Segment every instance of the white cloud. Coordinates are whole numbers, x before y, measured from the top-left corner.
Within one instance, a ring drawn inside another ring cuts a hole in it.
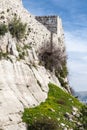
[[[84,62],[87,62],[87,56],[83,56],[82,59]]]
[[[82,90],[86,91],[85,90],[87,91],[87,84],[86,86],[87,82],[87,64],[81,63],[80,64],[77,60],[77,62],[73,60],[74,61],[70,61],[68,62],[69,74],[69,79],[71,87],[72,87],[77,91],[84,91]]]
[[[81,36],[81,37],[77,34],[75,32],[71,32],[70,34],[70,32],[66,32],[65,34],[66,42],[67,51],[70,52],[79,52],[83,53],[86,52],[87,54],[87,38],[82,39],[84,38]],[[81,34],[80,31],[79,33]],[[82,33],[83,33],[83,32],[82,31]],[[84,32],[84,34],[85,34],[85,33]]]
[[[76,30],[71,32],[71,31],[65,33],[66,41],[66,46],[69,57],[68,62],[69,74],[70,72],[69,77],[70,85],[77,91],[84,91],[82,90],[86,91],[85,90],[87,91],[87,36],[86,34],[87,30],[85,29],[79,29],[81,30]]]
[[[68,62],[69,76],[70,85],[77,91],[84,91],[82,90],[86,91],[85,90],[87,91],[87,63],[82,62],[82,60],[76,60],[78,61],[74,60],[74,56],[73,59],[69,59]]]

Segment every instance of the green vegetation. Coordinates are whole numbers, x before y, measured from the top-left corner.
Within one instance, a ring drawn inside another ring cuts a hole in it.
[[[31,49],[31,46],[29,45],[24,45],[22,48],[21,46],[17,44],[16,48],[17,46],[17,49],[18,53],[19,51],[19,56],[18,60],[23,59],[25,59],[25,56],[28,56],[28,49]]]
[[[29,45],[24,45],[23,49],[27,50],[25,49],[31,49],[31,46]]]
[[[7,59],[8,59],[8,53],[0,52],[0,59],[4,58]]]
[[[36,120],[35,119],[32,125],[28,125],[28,126],[27,130],[58,130],[58,124],[56,120],[48,118],[49,117],[44,117],[40,118]]]
[[[82,108],[80,112],[80,117],[77,119],[81,122],[82,126],[79,126],[84,128],[84,130],[87,130],[87,106],[85,105],[83,106],[82,107]],[[78,126],[76,126],[75,130],[78,130]]]
[[[18,41],[19,40],[21,39],[25,36],[26,30],[26,28],[27,24],[24,24],[22,23],[20,17],[18,20],[17,17],[13,17],[15,18],[9,23],[9,30],[13,37],[16,37]]]
[[[14,38],[15,36],[17,40],[20,40],[25,37],[26,29],[27,24],[26,23],[24,24],[22,23],[20,18],[18,19],[17,19],[16,15],[9,24],[7,28],[7,25],[3,24],[0,24],[0,35],[3,35],[1,36],[6,35],[4,34],[8,32],[9,30],[11,34]],[[5,16],[1,16],[2,20],[4,17]]]
[[[65,78],[66,78],[68,74],[68,70],[66,65],[68,64],[66,63],[64,64],[62,64],[62,70],[61,68],[59,72],[60,76],[60,77]]]
[[[12,58],[11,60],[9,53],[0,51],[0,60],[4,58],[4,59],[9,60],[12,62]]]
[[[38,56],[40,60],[40,63],[41,61],[43,65],[44,63],[45,68],[51,70],[49,71],[60,70],[62,66],[63,65],[66,63],[67,58],[65,54],[64,55],[65,51],[65,48],[61,49],[61,48],[54,45],[56,44],[51,42],[47,42],[42,45]]]
[[[62,87],[66,88],[67,89],[68,82],[67,82],[63,79],[65,78],[69,75],[68,74],[67,64],[65,63],[66,64],[62,64],[62,68],[59,70],[55,70],[55,74],[59,81]]]
[[[4,34],[8,32],[8,30],[7,25],[3,24],[0,24],[0,36],[6,35]]]
[[[82,104],[75,98],[69,94],[65,92],[60,88],[53,84],[49,83],[49,90],[48,97],[46,101],[47,102],[42,103],[38,106],[34,108],[25,108],[23,115],[23,121],[27,123],[28,125],[29,130],[31,130],[30,128],[32,128],[32,129],[33,130],[42,130],[42,126],[40,125],[39,124],[39,129],[34,129],[33,128],[34,128],[34,124],[38,122],[41,124],[40,121],[41,119],[41,122],[44,122],[43,119],[50,119],[51,122],[51,119],[54,123],[54,121],[57,122],[58,126],[57,125],[57,130],[62,130],[61,122],[62,123],[64,123],[66,128],[68,126],[70,128],[71,128],[75,127],[75,123],[73,122],[68,121],[64,116],[66,112],[70,113],[72,112],[72,108],[73,106],[79,109],[81,108]],[[46,120],[44,124],[48,124],[49,120],[47,122]],[[44,128],[43,128],[43,130],[48,130]],[[36,124],[35,126],[37,126]]]

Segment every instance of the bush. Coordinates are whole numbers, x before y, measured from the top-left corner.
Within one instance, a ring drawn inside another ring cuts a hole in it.
[[[80,122],[81,125],[79,126],[80,125],[76,125],[74,129],[77,130],[87,130],[87,106],[85,105],[83,105],[80,111],[80,115],[77,119],[79,123]]]
[[[67,84],[69,84],[65,81],[64,80],[62,77],[58,76],[59,81],[62,87],[65,87],[63,88],[67,89]]]
[[[1,36],[6,35],[4,34],[8,32],[8,29],[6,25],[5,24],[1,24],[0,27],[0,35],[3,35]]]
[[[58,122],[57,121],[53,119],[49,119],[48,117],[42,117],[42,118],[35,120],[32,125],[28,125],[27,130],[58,130]]]
[[[13,37],[16,37],[18,41],[19,40],[21,39],[25,36],[26,28],[26,24],[23,24],[20,19],[21,18],[17,19],[17,17],[13,17],[15,18],[10,22],[12,23],[9,23],[9,30]]]
[[[0,58],[1,60],[4,56],[4,58],[8,58],[8,53],[0,52]]]
[[[45,45],[41,47],[40,50],[39,56],[40,62],[44,63],[45,67],[51,71],[53,71],[53,69],[58,70],[59,70],[63,67],[61,66],[66,63],[66,60],[67,58],[65,54],[65,47],[63,50],[59,47],[56,47],[54,43],[51,43],[47,42],[42,45]]]
[[[87,129],[87,106],[83,106],[81,110],[81,114],[80,118],[81,122],[82,123],[84,128]]]
[[[60,76],[60,77],[65,78],[66,78],[68,74],[68,70],[66,64],[63,64],[62,67],[59,72]]]

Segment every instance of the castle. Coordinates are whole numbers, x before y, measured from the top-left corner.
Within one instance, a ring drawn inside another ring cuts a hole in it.
[[[53,33],[57,34],[59,38],[63,32],[62,23],[61,18],[58,17],[60,16],[37,16],[35,17],[36,19],[37,20],[44,25],[47,29]]]

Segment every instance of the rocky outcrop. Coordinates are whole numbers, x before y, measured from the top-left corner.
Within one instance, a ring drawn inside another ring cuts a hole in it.
[[[45,67],[41,65],[39,60],[38,58],[38,54],[40,50],[41,46],[47,42],[50,43],[51,39],[51,32],[43,25],[36,20],[34,16],[33,16],[23,7],[22,2],[21,0],[0,0],[0,24],[5,23],[7,26],[11,20],[16,16],[19,18],[20,16],[20,18],[23,23],[27,23],[27,29],[26,33],[27,33],[25,37],[19,41],[15,38],[13,38],[9,31],[4,36],[0,36],[0,129],[5,130],[26,130],[26,126],[22,122],[22,118],[21,120],[22,113],[25,107],[33,107],[40,104],[42,102],[44,102],[47,97],[48,89],[48,83],[51,82],[58,85],[59,86],[61,86],[57,78],[54,73],[50,72],[50,71],[45,69]],[[58,35],[53,33],[53,44],[54,42],[56,47],[57,46],[63,49],[65,45],[64,46],[63,31],[59,37]],[[23,54],[23,59],[19,58],[20,54]],[[62,29],[62,25],[57,25],[60,26]],[[58,37],[60,40],[59,42]],[[62,86],[61,89],[63,89]]]
[[[22,125],[21,120],[21,116],[23,111],[25,107],[32,107],[39,104],[47,98],[48,87],[48,83],[53,81],[54,84],[54,82],[59,85],[60,85],[56,77],[52,74],[52,75],[48,72],[46,71],[44,67],[39,66],[33,67],[35,66],[31,66],[26,63],[20,62],[16,62],[12,63],[9,61],[5,60],[1,60],[0,63],[0,128],[4,129],[5,130],[9,130],[14,129],[12,130],[19,129],[24,129],[24,125]]]

